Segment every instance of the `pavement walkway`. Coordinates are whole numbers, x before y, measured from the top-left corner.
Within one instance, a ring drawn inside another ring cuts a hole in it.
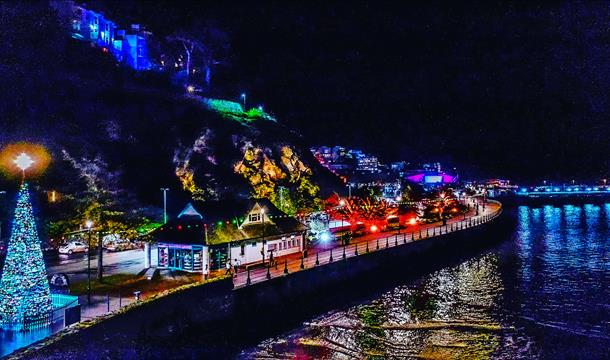
[[[449,219],[445,225],[439,222],[435,223],[418,225],[411,227],[405,231],[389,233],[376,233],[353,239],[350,244],[344,247],[339,245],[329,249],[308,249],[308,256],[303,259],[300,253],[276,258],[276,266],[268,267],[259,267],[249,270],[240,270],[234,277],[234,287],[238,288],[265,281],[275,277],[284,276],[290,273],[300,271],[316,266],[321,266],[328,263],[360,255],[369,252],[379,251],[436,236],[469,228],[491,220],[498,214],[501,207],[498,203],[488,202],[485,207],[481,207],[478,216],[471,212],[465,218],[461,216]]]

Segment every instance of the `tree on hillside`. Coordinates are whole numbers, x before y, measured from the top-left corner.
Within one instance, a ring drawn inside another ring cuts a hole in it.
[[[212,67],[221,63],[220,59],[225,56],[229,46],[227,34],[218,28],[208,24],[196,24],[188,28],[180,30],[173,34],[167,37],[168,41],[180,44],[185,56],[186,78],[186,82],[190,81],[194,66],[198,64],[203,68],[204,77],[203,81],[208,88],[211,86]]]

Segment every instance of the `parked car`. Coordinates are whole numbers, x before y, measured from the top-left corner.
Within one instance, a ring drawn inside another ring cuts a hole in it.
[[[109,242],[104,245],[104,247],[107,251],[112,252],[122,251],[135,249],[140,248],[140,243],[122,239],[118,240]]]
[[[89,250],[86,244],[82,242],[78,241],[73,241],[69,243],[60,247],[59,248],[59,253],[62,254],[70,254],[82,252],[86,253]]]

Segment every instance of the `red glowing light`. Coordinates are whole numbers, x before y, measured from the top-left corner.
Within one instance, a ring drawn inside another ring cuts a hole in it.
[[[417,221],[416,218],[410,218],[409,220],[409,224],[411,225],[415,225]]]
[[[370,227],[370,231],[372,232],[376,232],[378,229],[379,228],[375,225],[371,225]]]
[[[178,225],[177,228],[178,230],[182,230],[182,225]]]

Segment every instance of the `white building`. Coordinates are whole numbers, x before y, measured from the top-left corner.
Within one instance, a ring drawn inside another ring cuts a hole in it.
[[[155,231],[153,235],[158,243],[158,267],[193,272],[202,272],[206,270],[223,269],[228,261],[233,265],[245,266],[265,262],[275,258],[304,251],[304,234],[307,228],[295,218],[283,213],[267,200],[258,200],[242,204],[225,202],[217,203],[188,204],[176,218]]]

